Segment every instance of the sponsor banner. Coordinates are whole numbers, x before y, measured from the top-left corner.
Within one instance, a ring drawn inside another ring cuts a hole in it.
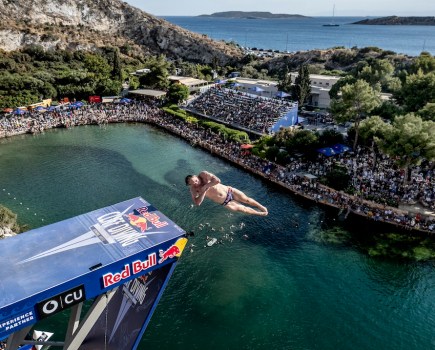
[[[164,263],[168,258],[169,260],[180,257],[187,243],[187,238],[181,237],[175,243],[171,245],[165,250],[160,249],[158,255],[160,260],[157,260],[157,253],[155,252],[149,253],[146,259],[132,259],[132,262],[124,265],[120,271],[105,273],[102,277],[102,285],[103,289],[110,287],[140,275],[156,266]]]
[[[0,240],[0,266],[0,325],[32,310],[32,314],[26,322],[35,323],[40,319],[56,313],[84,300],[94,298],[104,292],[172,262],[181,255],[187,240],[184,236],[185,231],[178,226],[144,199],[138,197],[30,231],[6,240]],[[23,327],[24,320],[12,330],[0,327],[0,339]]]
[[[144,274],[137,278],[133,279],[119,287],[101,315],[90,331],[80,347],[81,350],[92,350],[103,348],[108,350],[131,349],[136,349],[162,293],[172,273],[175,263],[168,264],[150,272]]]
[[[29,309],[29,311],[21,313],[9,318],[3,319],[0,323],[0,340],[3,334],[9,334],[15,332],[15,331],[35,322],[36,322],[36,317],[33,311]]]
[[[37,304],[36,307],[40,319],[50,316],[79,303],[86,300],[85,291],[84,286],[82,285],[75,288],[71,289],[56,296],[52,297]]]

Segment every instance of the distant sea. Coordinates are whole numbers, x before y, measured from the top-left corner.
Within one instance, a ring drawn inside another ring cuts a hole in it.
[[[339,46],[350,48],[355,46],[359,48],[373,46],[412,56],[416,56],[425,50],[435,55],[435,26],[408,26],[356,25],[351,23],[368,17],[317,17],[297,19],[238,19],[178,16],[165,16],[164,19],[172,23],[194,32],[206,35],[216,40],[233,41],[244,47],[252,47],[292,52],[316,49],[324,49]],[[339,27],[324,27],[323,24],[337,23]]]

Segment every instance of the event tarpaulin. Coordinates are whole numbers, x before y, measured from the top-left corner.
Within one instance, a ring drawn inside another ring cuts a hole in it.
[[[270,130],[271,132],[275,132],[279,131],[280,128],[284,127],[288,127],[296,125],[298,122],[298,103],[294,103],[287,113],[283,116],[272,126]]]

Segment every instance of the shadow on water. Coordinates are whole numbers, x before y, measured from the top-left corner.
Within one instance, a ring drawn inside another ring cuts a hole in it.
[[[2,187],[13,189],[13,194],[18,201],[7,195],[7,191],[2,191],[0,201],[19,214],[19,218],[29,225],[29,229],[41,226],[41,217],[45,217],[44,224],[60,220],[134,197],[141,196],[164,212],[168,205],[178,205],[182,200],[184,188],[167,185],[166,186],[135,170],[130,161],[117,152],[102,148],[85,146],[35,146],[26,150],[26,156],[20,166],[11,163],[7,175],[2,178]],[[177,173],[186,173],[185,168],[192,169],[188,162],[181,160],[175,169],[164,176],[168,183],[181,182],[175,177]],[[44,213],[38,212],[38,217],[29,216],[26,207],[34,208],[40,206],[44,203]],[[57,163],[50,163],[40,155],[48,155],[52,158],[57,159]],[[186,222],[182,216],[175,218],[181,227]],[[50,193],[54,194],[49,201],[43,199]],[[20,179],[22,186],[15,186],[16,179]],[[27,188],[32,188],[30,197]],[[86,166],[82,165],[86,158]],[[29,163],[26,159],[33,159]],[[25,205],[20,205],[21,200]]]
[[[406,232],[394,231],[394,228],[380,227],[374,223],[366,220],[362,223],[360,219],[354,219],[350,218],[343,220],[328,211],[321,213],[322,218],[319,225],[313,226],[307,235],[308,239],[321,244],[344,248],[351,247],[371,257],[387,260],[418,261],[420,262],[435,260],[435,240],[431,237],[411,232]]]

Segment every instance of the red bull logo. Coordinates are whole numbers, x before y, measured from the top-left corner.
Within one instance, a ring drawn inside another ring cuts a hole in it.
[[[180,249],[175,245],[174,245],[165,251],[161,250],[159,250],[159,258],[160,256],[159,264],[160,264],[166,260],[166,259],[175,257],[181,253]]]
[[[139,228],[142,233],[146,231],[147,229],[147,221],[143,216],[139,216],[134,214],[128,214],[127,216],[129,220],[130,224],[138,228]]]

